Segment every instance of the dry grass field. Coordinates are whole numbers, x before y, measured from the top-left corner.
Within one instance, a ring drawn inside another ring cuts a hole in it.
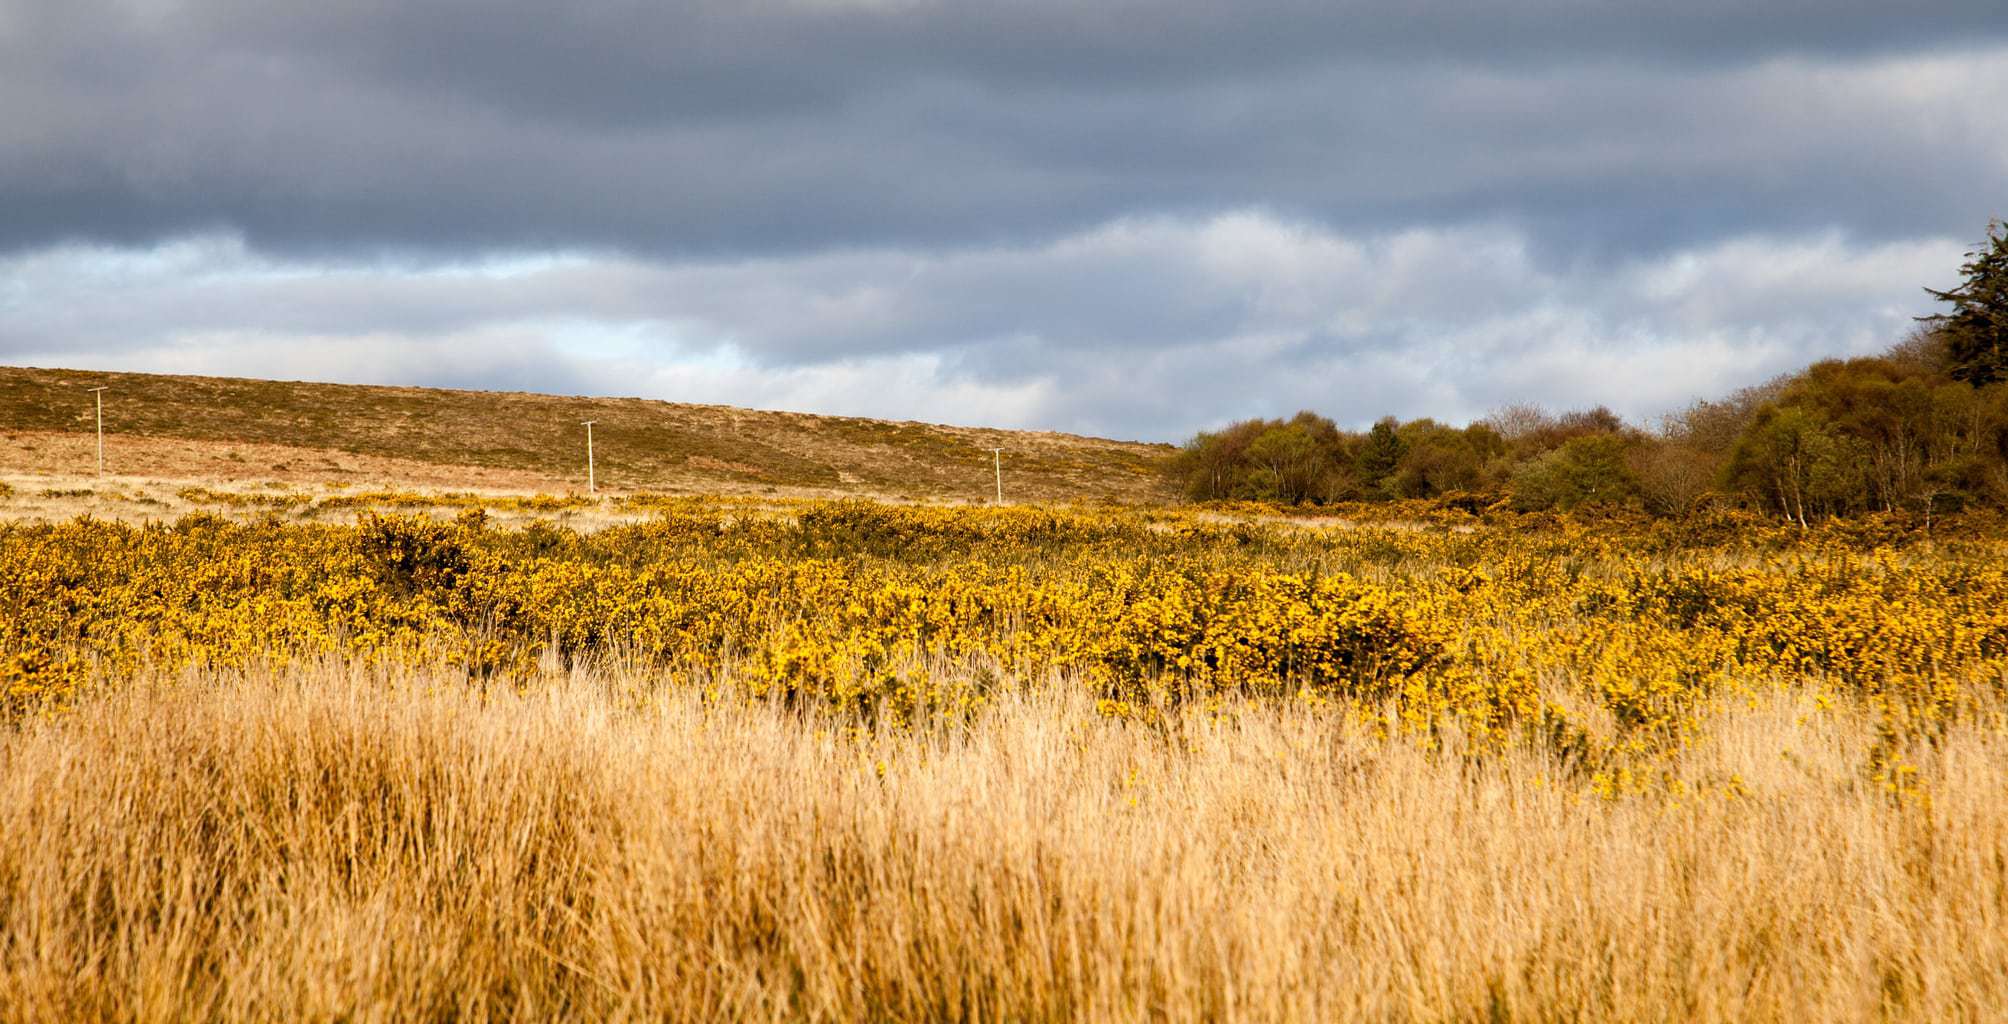
[[[0,525],[0,1020],[1332,1020],[1992,1020],[2008,1010],[2008,543],[1995,523],[1877,519],[1801,531],[1737,516],[1636,523],[1398,507],[1288,524],[1243,510],[981,508],[647,495],[583,500],[499,494],[311,493],[191,490],[150,518],[30,516]]]
[[[762,704],[707,702],[699,690],[614,671],[578,671],[531,690],[472,690],[454,673],[332,662],[144,679],[63,718],[29,723],[0,744],[0,1014],[6,1020],[1611,1020],[1993,1020],[2008,1012],[2008,803],[2000,799],[2008,746],[1998,730],[1962,724],[1941,736],[1913,782],[1929,799],[1894,799],[1858,771],[1878,729],[1872,716],[1823,710],[1813,693],[1790,687],[1726,709],[1675,763],[1668,780],[1695,798],[1601,796],[1555,750],[1520,744],[1485,751],[1392,738],[1301,705],[1236,703],[1144,724],[1104,717],[1078,686],[1007,692],[979,719],[950,728],[869,728]]]
[[[91,387],[106,386],[107,471],[113,476],[211,482],[279,481],[295,485],[392,485],[555,493],[586,490],[583,420],[594,419],[598,483],[603,490],[828,497],[865,495],[894,500],[981,501],[993,495],[990,447],[1005,447],[1006,481],[1012,500],[1161,502],[1171,494],[1158,469],[1172,448],[1051,433],[982,429],[624,399],[0,367],[0,474],[42,476],[90,473],[95,465]]]

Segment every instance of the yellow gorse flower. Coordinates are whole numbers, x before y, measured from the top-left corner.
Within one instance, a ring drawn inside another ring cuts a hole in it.
[[[1902,745],[1970,711],[1975,693],[2008,668],[2008,576],[1999,541],[1919,543],[1857,525],[1812,535],[1499,515],[1331,526],[1194,511],[898,507],[846,501],[761,506],[721,499],[634,499],[653,518],[589,533],[539,523],[507,531],[489,526],[481,504],[569,509],[568,499],[476,499],[453,521],[365,511],[352,525],[198,515],[139,527],[92,520],[0,526],[0,708],[14,715],[62,710],[82,688],[140,666],[220,665],[327,654],[452,661],[477,679],[525,682],[583,658],[609,658],[698,681],[708,694],[862,712],[885,721],[977,709],[1009,681],[1087,686],[1106,715],[1149,720],[1153,709],[1193,700],[1285,699],[1426,738],[1449,726],[1480,742],[1538,735],[1605,766],[1601,788],[1617,795],[1638,785],[1636,766],[1687,741],[1718,703],[1785,680],[1814,681],[1824,693],[1874,709],[1887,725],[1878,771]],[[360,495],[356,504],[400,506],[396,495]]]

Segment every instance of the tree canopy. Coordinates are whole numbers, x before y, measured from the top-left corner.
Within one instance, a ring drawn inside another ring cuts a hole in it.
[[[2008,223],[1996,221],[1989,224],[1987,241],[1966,255],[1969,261],[1962,265],[1963,282],[1956,288],[1944,291],[1928,288],[1924,289],[1939,301],[1951,304],[1952,311],[1919,318],[1932,325],[1944,341],[1948,358],[1948,372],[1953,378],[1978,387],[2008,379]]]
[[[1803,371],[1714,400],[1698,401],[1649,430],[1633,426],[1604,406],[1556,415],[1528,405],[1511,406],[1468,426],[1383,417],[1361,432],[1341,429],[1331,419],[1306,411],[1289,420],[1249,420],[1194,438],[1175,463],[1187,493],[1195,499],[1252,499],[1294,503],[1462,496],[1472,507],[1505,499],[1523,510],[1620,505],[1671,514],[1717,500],[1767,510],[1803,525],[1817,518],[1868,512],[1925,512],[1978,504],[2008,508],[2008,224],[1993,222],[1985,245],[1968,255],[1961,287],[1929,293],[1954,307],[1879,357],[1819,361]]]

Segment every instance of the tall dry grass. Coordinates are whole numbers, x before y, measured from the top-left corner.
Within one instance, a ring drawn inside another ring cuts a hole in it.
[[[340,663],[134,686],[0,740],[0,1017],[8,1020],[809,1019],[2000,1019],[2008,1010],[2008,740],[1961,728],[1916,761],[1919,795],[1898,798],[1861,776],[1871,720],[1789,690],[1725,712],[1674,768],[1690,797],[1601,798],[1554,757],[1534,748],[1482,756],[1382,739],[1319,712],[1255,705],[1148,727],[1104,720],[1067,689],[1011,694],[968,726],[878,734],[605,674],[526,694],[478,692],[450,679]]]

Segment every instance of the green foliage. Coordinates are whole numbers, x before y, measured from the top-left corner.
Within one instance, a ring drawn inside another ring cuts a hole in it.
[[[1386,417],[1375,423],[1367,435],[1358,455],[1359,471],[1365,485],[1371,489],[1382,487],[1387,479],[1395,473],[1407,452],[1407,443],[1398,433],[1396,420],[1392,417]]]
[[[1803,526],[1809,517],[1849,512],[1850,499],[1859,493],[1853,440],[1831,428],[1819,413],[1800,404],[1772,405],[1760,411],[1734,450],[1728,472],[1733,483],[1771,503]]]
[[[1949,374],[1955,379],[1976,387],[2008,380],[2008,225],[1998,221],[1989,224],[1986,243],[1966,254],[1969,261],[1961,266],[1963,281],[1957,288],[1944,291],[1926,288],[1933,297],[1952,306],[1952,312],[1920,318],[1931,324],[1944,342]]]
[[[1392,496],[1404,498],[1430,498],[1453,492],[1489,490],[1497,482],[1490,477],[1489,466],[1509,450],[1505,440],[1492,426],[1481,423],[1459,429],[1424,418],[1402,426],[1397,433],[1403,452],[1385,486]]]
[[[1540,439],[1514,438],[1491,421],[1456,427],[1425,418],[1405,423],[1386,417],[1361,434],[1339,430],[1330,419],[1305,412],[1289,420],[1249,420],[1198,435],[1181,450],[1171,467],[1187,496],[1196,500],[1253,500],[1297,504],[1352,500],[1433,499],[1455,494],[1473,509],[1489,506],[1521,460],[1584,436],[1604,436],[1627,428],[1608,410],[1598,409],[1556,418],[1533,412]],[[1603,501],[1608,488],[1592,489]]]
[[[2002,499],[2004,440],[2008,440],[2008,383],[1977,388],[1957,382],[1914,359],[1877,358],[1820,362],[1782,386],[1773,400],[1756,410],[1731,452],[1724,482],[1802,524],[1810,518],[1870,511],[1930,510]]]
[[[1326,463],[1325,454],[1313,433],[1300,424],[1292,423],[1268,429],[1256,436],[1249,446],[1247,456],[1255,468],[1252,479],[1257,497],[1295,504],[1321,495]]]
[[[1325,502],[1350,496],[1354,482],[1347,454],[1347,439],[1329,419],[1305,411],[1290,420],[1251,420],[1234,424],[1218,432],[1200,434],[1187,444],[1173,461],[1171,470],[1188,496],[1197,500],[1246,499],[1286,503]]]
[[[1522,510],[1571,509],[1581,506],[1621,504],[1640,496],[1639,482],[1627,459],[1632,442],[1617,433],[1594,433],[1571,438],[1556,449],[1523,464],[1513,476],[1511,488],[1514,505]]]

